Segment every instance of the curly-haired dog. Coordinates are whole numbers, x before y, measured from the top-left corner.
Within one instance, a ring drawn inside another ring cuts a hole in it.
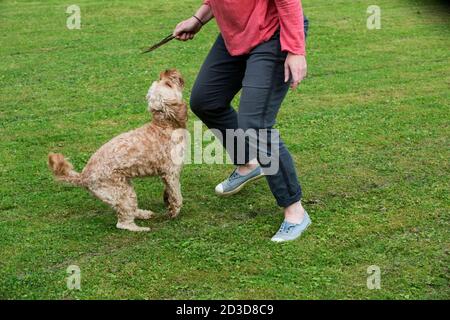
[[[149,110],[153,115],[151,122],[135,130],[117,136],[104,145],[92,156],[84,169],[81,173],[75,172],[71,164],[66,160],[62,154],[49,154],[48,163],[57,180],[68,182],[75,185],[85,187],[97,197],[112,207],[118,214],[117,228],[135,231],[149,231],[150,228],[140,227],[135,224],[134,219],[150,219],[154,212],[138,208],[136,195],[130,180],[135,177],[159,175],[165,184],[164,199],[169,209],[169,216],[174,217],[179,214],[182,204],[182,198],[179,180],[186,143],[185,130],[187,119],[187,108],[182,99],[182,91],[185,84],[180,73],[176,70],[167,70],[161,73],[159,81],[155,81],[149,89],[147,96]]]

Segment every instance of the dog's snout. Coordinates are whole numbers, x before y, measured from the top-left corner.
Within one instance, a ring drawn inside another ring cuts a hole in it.
[[[185,86],[184,85],[184,81],[182,76],[180,72],[176,69],[166,69],[165,71],[161,72],[160,77],[160,81],[168,79],[166,80],[168,80],[175,83],[181,87]]]
[[[166,69],[166,70],[160,73],[160,80],[163,80],[165,78],[169,78],[173,76],[174,69]]]

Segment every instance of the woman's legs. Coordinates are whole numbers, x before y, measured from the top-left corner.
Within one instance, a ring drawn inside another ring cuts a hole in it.
[[[236,158],[253,159],[246,154],[243,156],[236,148],[236,143],[226,144],[226,129],[265,129],[269,137],[273,134],[277,137],[277,131],[272,129],[280,106],[289,88],[289,84],[284,83],[284,63],[286,55],[281,52],[279,37],[277,33],[273,38],[254,49],[249,55],[234,57],[229,54],[226,48],[222,37],[218,37],[203,65],[194,85],[191,96],[191,110],[211,129],[216,129],[220,131],[223,145],[232,157],[235,164],[240,164],[239,172],[250,171],[256,164],[246,164]],[[273,143],[270,137],[266,142],[268,149],[258,151],[268,157],[271,153],[276,155],[277,170],[267,176],[269,186],[279,205],[285,208],[285,217],[289,222],[298,223],[303,219],[303,209],[300,204],[301,188],[298,182],[293,161],[283,142],[279,139]],[[240,106],[238,115],[231,105],[232,99],[243,86]],[[261,166],[267,168],[274,162]],[[261,137],[257,137],[260,141],[264,142]]]
[[[278,132],[273,127],[281,104],[289,89],[289,83],[284,83],[284,64],[286,56],[281,50],[278,32],[268,41],[260,45],[249,54],[246,65],[246,70],[243,82],[243,87],[238,115],[238,127],[244,130],[253,129],[257,132],[258,145],[250,145],[250,154],[254,154],[257,149],[258,156],[266,159],[258,159],[265,171],[269,171],[266,177],[272,192],[279,206],[285,208],[285,216],[288,221],[299,224],[303,217],[303,209],[300,202],[302,192],[297,177],[293,160],[283,141],[279,137]]]

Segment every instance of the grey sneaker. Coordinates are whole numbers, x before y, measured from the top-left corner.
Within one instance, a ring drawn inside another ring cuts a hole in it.
[[[304,218],[300,224],[295,224],[285,221],[282,224],[278,232],[273,236],[271,240],[275,242],[280,242],[291,241],[297,239],[308,227],[311,223],[310,217],[305,210]]]
[[[264,176],[264,175],[260,166],[258,166],[251,172],[244,176],[239,174],[236,169],[233,172],[228,178],[221,183],[216,186],[215,191],[217,195],[224,196],[232,195],[240,191],[248,182],[256,180]]]

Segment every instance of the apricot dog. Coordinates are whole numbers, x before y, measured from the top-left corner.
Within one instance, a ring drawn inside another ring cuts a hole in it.
[[[187,107],[182,98],[182,92],[184,85],[184,81],[180,73],[176,70],[168,70],[162,72],[158,81],[153,82],[147,94],[148,107],[153,116],[151,122],[135,130],[117,136],[104,145],[91,157],[83,171],[79,173],[73,170],[73,166],[66,160],[62,154],[49,154],[48,163],[57,180],[66,182],[86,188],[95,196],[109,205],[117,212],[118,217],[117,228],[133,231],[150,231],[150,228],[136,226],[134,219],[150,219],[154,213],[148,210],[138,209],[136,194],[131,184],[131,178],[159,175],[165,184],[164,200],[168,206],[169,216],[174,218],[179,214],[182,204],[182,197],[179,180],[186,143],[185,129],[187,120]]]

